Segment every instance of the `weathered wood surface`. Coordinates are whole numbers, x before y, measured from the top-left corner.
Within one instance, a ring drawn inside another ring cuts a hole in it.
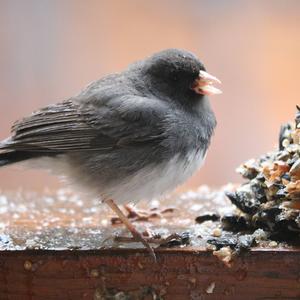
[[[132,250],[96,251],[24,251],[20,252],[10,251],[2,253],[0,259],[0,299],[57,299],[161,299],[210,299],[300,299],[300,268],[299,251],[254,251],[237,259],[232,267],[228,268],[209,253],[204,251],[180,250],[161,250],[157,252],[158,260],[155,265],[149,256]]]
[[[143,206],[153,208],[158,217],[153,216],[148,222],[136,222],[140,229],[146,228],[152,231],[167,234],[174,232],[190,231],[191,235],[191,245],[185,247],[156,249],[157,263],[142,249],[134,249],[139,245],[116,245],[110,241],[103,244],[104,240],[121,231],[121,226],[115,226],[111,230],[110,221],[111,215],[107,209],[99,208],[96,201],[83,201],[66,193],[53,196],[22,195],[8,194],[0,199],[0,299],[40,300],[56,299],[181,299],[300,299],[300,250],[292,247],[264,248],[257,248],[234,259],[232,266],[228,267],[205,249],[205,235],[217,226],[209,222],[205,225],[195,225],[194,218],[204,211],[211,210],[226,210],[226,204],[220,193],[212,193],[202,190],[197,193],[186,194],[180,197],[169,198],[161,202],[154,201]],[[165,214],[164,209],[171,206],[176,207],[176,211],[168,210]]]

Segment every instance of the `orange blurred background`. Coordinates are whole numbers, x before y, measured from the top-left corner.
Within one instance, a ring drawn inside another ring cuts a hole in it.
[[[0,0],[0,139],[8,136],[12,122],[36,109],[48,104],[65,99],[75,94],[88,83],[106,74],[124,69],[130,62],[142,58],[162,49],[172,47],[182,48],[195,52],[205,64],[208,71],[222,80],[223,95],[210,99],[218,120],[218,126],[205,165],[183,188],[195,187],[205,183],[215,186],[242,180],[235,172],[235,168],[246,159],[259,155],[276,147],[279,125],[293,118],[298,98],[300,59],[300,1],[241,1],[237,0],[219,1],[170,1],[147,1],[129,0],[125,1],[73,0]],[[55,187],[59,185],[59,180],[42,171],[20,170],[13,168],[0,169],[0,189],[14,189],[21,186],[27,189],[42,189],[46,186]]]

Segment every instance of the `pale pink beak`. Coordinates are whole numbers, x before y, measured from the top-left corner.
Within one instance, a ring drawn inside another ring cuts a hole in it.
[[[194,83],[191,88],[198,94],[207,95],[215,95],[220,94],[223,92],[221,90],[213,86],[214,82],[215,83],[221,84],[221,81],[219,79],[212,75],[206,72],[201,70],[199,73],[199,77],[194,81]]]

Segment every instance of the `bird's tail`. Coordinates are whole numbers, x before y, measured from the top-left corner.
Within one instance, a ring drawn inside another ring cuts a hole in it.
[[[0,140],[0,167],[1,167],[19,162],[32,158],[37,157],[36,153],[34,153],[27,151],[15,150],[10,148],[10,138],[6,139],[1,142]]]
[[[2,143],[0,140],[0,167],[4,166],[9,165],[27,160],[32,159],[38,158],[46,156],[47,157],[53,157],[60,153],[56,153],[49,151],[45,151],[43,148],[43,151],[23,150],[14,149],[14,146],[12,141],[10,137],[7,139],[2,141]]]
[[[18,151],[15,150],[7,152],[1,153],[0,154],[0,167],[23,161],[28,159],[33,158],[33,157],[32,153],[22,151]]]

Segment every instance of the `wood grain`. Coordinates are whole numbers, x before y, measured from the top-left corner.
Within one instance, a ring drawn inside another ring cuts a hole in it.
[[[1,253],[0,260],[0,299],[25,299],[44,300],[57,299],[172,299],[176,300],[189,299],[300,299],[300,251],[255,250],[236,259],[232,267],[228,268],[209,252],[193,250],[161,250],[157,251],[158,260],[156,265],[147,254],[142,251],[125,250],[93,251],[6,251]]]

